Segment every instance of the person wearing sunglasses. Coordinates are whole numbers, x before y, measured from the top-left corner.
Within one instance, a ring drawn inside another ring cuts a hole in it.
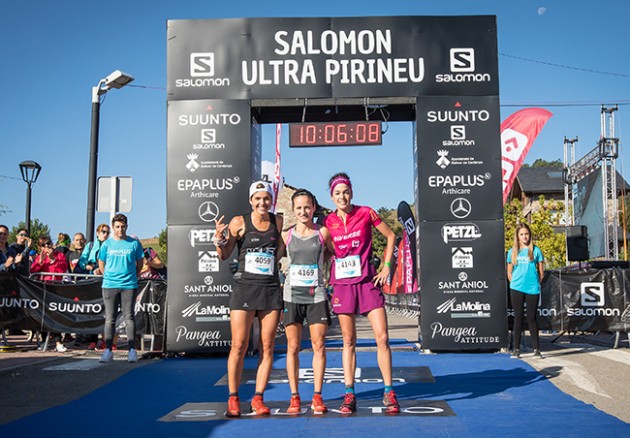
[[[97,227],[96,234],[96,241],[87,243],[84,248],[78,263],[79,269],[83,272],[95,275],[102,275],[102,271],[99,269],[98,260],[99,252],[103,244],[110,236],[110,225],[103,223]]]
[[[38,253],[34,259],[30,271],[32,273],[36,273],[40,272],[49,274],[44,274],[36,278],[44,282],[55,281],[62,281],[63,277],[51,274],[56,273],[64,273],[68,272],[67,268],[67,264],[64,254],[55,250],[52,241],[49,236],[43,235],[38,239],[39,249]]]
[[[14,272],[23,275],[28,275],[30,270],[29,263],[29,254],[31,249],[32,241],[28,235],[28,231],[24,228],[18,228],[16,235],[16,242],[10,245],[10,251],[15,255],[14,268],[13,266]],[[16,260],[21,253],[20,261]]]

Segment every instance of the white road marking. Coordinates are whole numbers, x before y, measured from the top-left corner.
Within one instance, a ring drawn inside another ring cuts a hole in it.
[[[535,366],[541,370],[551,367],[559,367],[561,370],[558,375],[554,377],[566,380],[585,391],[607,398],[611,398],[609,394],[603,389],[591,375],[589,371],[581,365],[575,362],[568,360],[559,358],[553,355],[547,354],[543,360],[536,360],[535,364],[531,360],[530,364]]]
[[[630,364],[630,349],[614,349],[586,344],[575,343],[566,346],[558,343],[558,346],[564,348],[565,350],[572,351],[579,353],[581,351],[600,357],[617,362],[628,365]]]
[[[76,360],[63,364],[44,368],[45,371],[85,371],[89,370],[94,369],[102,365],[99,361],[93,360]]]

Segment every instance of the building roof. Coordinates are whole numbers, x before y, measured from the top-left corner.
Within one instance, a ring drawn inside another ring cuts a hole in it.
[[[564,183],[562,178],[563,174],[562,167],[552,166],[554,167],[521,167],[517,175],[518,182],[524,193],[536,194],[555,193],[564,193]],[[625,186],[625,190],[629,190],[630,186],[617,171],[617,190],[622,190]]]
[[[524,193],[553,193],[564,192],[564,185],[562,177],[562,168],[558,167],[521,167],[517,175],[517,178]]]

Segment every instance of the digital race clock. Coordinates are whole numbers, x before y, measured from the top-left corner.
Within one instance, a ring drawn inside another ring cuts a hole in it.
[[[362,145],[382,145],[382,133],[380,121],[363,121],[341,122],[332,122],[306,123],[297,123],[289,124],[289,147],[341,146]]]

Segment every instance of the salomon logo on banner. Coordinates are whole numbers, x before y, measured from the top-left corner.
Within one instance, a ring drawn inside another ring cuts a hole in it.
[[[450,73],[446,74],[438,74],[435,76],[436,82],[453,82],[457,83],[478,82],[491,82],[491,75],[487,73],[476,73],[475,56],[475,50],[472,48],[450,48]]]
[[[601,307],[605,305],[604,287],[603,283],[581,283],[580,293],[581,299],[581,306],[586,307]]]
[[[205,52],[201,53],[190,53],[190,77],[210,77],[214,76],[214,53],[210,52]]]
[[[452,48],[450,51],[450,66],[451,72],[475,72],[475,60],[474,49],[470,48]]]
[[[229,78],[223,77],[215,77],[215,54],[212,52],[195,52],[190,54],[190,67],[189,72],[190,78],[179,78],[175,79],[175,86],[179,88],[204,87],[220,87],[229,86],[230,82]]]

